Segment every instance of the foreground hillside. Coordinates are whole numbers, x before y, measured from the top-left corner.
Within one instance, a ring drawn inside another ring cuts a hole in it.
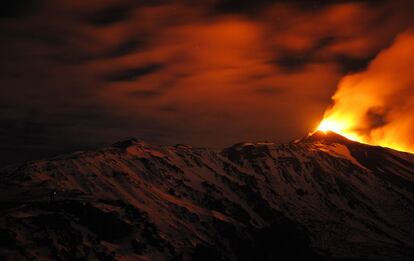
[[[0,170],[0,260],[9,260],[232,260],[339,260],[413,260],[414,252],[414,155],[352,142],[336,134],[316,134],[288,144],[258,143],[242,143],[220,151],[185,146],[163,147],[152,146],[138,140],[128,140],[100,150],[76,153],[47,160],[33,162]]]

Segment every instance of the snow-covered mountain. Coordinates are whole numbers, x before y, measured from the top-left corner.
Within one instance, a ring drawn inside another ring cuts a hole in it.
[[[220,151],[179,145],[172,147],[158,147],[133,139],[117,143],[110,147],[94,151],[80,152],[47,160],[36,161],[0,170],[0,260],[248,260],[414,260],[414,155],[353,142],[333,133],[324,134],[320,132],[288,144],[260,143],[241,143]]]

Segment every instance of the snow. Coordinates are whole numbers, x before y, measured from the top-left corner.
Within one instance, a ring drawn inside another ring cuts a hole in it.
[[[405,246],[399,247],[399,241],[414,246],[412,221],[414,194],[403,186],[414,180],[414,156],[380,148],[376,150],[384,162],[378,162],[376,168],[372,168],[354,154],[346,143],[315,141],[276,144],[269,142],[246,142],[222,151],[217,151],[181,145],[172,147],[160,147],[134,141],[119,146],[61,156],[53,159],[29,163],[21,168],[8,168],[0,177],[0,181],[9,184],[7,189],[0,189],[0,197],[3,201],[24,202],[8,210],[7,215],[0,216],[0,227],[17,233],[19,242],[27,241],[35,247],[29,236],[36,228],[35,224],[21,225],[43,215],[52,213],[61,215],[65,211],[55,212],[48,202],[49,191],[58,190],[57,201],[71,200],[87,203],[103,213],[113,213],[128,225],[136,223],[135,231],[145,224],[143,220],[127,219],[123,203],[145,214],[147,222],[155,227],[154,237],[160,236],[177,250],[189,249],[195,245],[213,241],[219,245],[227,245],[212,223],[222,222],[238,229],[248,226],[259,228],[266,227],[274,221],[264,213],[268,211],[278,211],[307,228],[311,234],[312,245],[331,253],[350,259],[361,253],[354,249],[363,242],[367,250],[388,247],[390,253],[401,253]],[[130,248],[130,236],[118,242],[98,243],[110,252],[116,253],[117,258],[127,260],[166,259],[166,249],[149,248],[143,254],[134,254]],[[68,215],[72,221],[73,229],[84,235],[91,234],[91,230]],[[372,259],[379,259],[374,251],[368,253]],[[43,256],[48,247],[36,249]],[[362,151],[368,146],[352,144]],[[49,231],[54,238],[53,245],[58,245],[56,235]],[[235,161],[228,154],[230,150],[237,156]]]
[[[315,144],[319,150],[327,153],[332,156],[342,158],[350,161],[354,164],[358,166],[363,169],[367,169],[357,161],[351,154],[348,148],[344,145],[336,143],[327,146],[327,145],[319,143]]]

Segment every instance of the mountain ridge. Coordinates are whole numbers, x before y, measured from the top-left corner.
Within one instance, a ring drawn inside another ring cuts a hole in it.
[[[116,143],[112,146],[98,150],[75,153],[47,160],[31,162],[16,167],[0,170],[0,194],[1,202],[0,237],[11,243],[0,243],[0,257],[12,254],[24,259],[43,258],[70,260],[75,255],[81,259],[142,260],[272,260],[289,257],[329,260],[410,260],[414,252],[414,232],[412,226],[414,207],[414,155],[354,142],[337,135],[317,133],[295,142],[279,144],[265,142],[237,144],[220,151],[181,145],[168,147],[154,146],[135,139]],[[52,192],[57,192],[56,199],[49,199]],[[37,237],[44,238],[44,242],[36,242]],[[62,230],[62,224],[70,229]]]

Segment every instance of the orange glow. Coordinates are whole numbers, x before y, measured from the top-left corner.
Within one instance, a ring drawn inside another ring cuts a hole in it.
[[[329,131],[331,131],[339,134],[351,140],[363,143],[367,143],[369,142],[365,140],[363,136],[359,135],[349,127],[353,125],[350,119],[342,118],[329,117],[322,120],[316,131],[321,131],[325,133]]]
[[[414,152],[413,148],[408,145],[403,139],[404,136],[398,136],[398,131],[392,130],[389,130],[393,133],[386,134],[382,131],[381,135],[376,135],[374,131],[372,135],[368,135],[358,129],[355,123],[357,122],[352,117],[352,115],[348,114],[344,114],[338,113],[333,110],[329,112],[321,122],[316,130],[326,133],[330,131],[337,133],[351,140],[366,144],[383,146],[384,147],[388,147],[396,150],[408,152],[412,153]]]
[[[414,53],[414,34],[406,33],[399,36],[391,47],[381,52],[371,63],[366,71],[347,76],[340,81],[338,89],[332,98],[334,105],[326,111],[323,119],[317,129],[324,132],[332,131],[352,140],[368,144],[392,148],[398,150],[414,153],[414,137],[413,133],[414,125],[414,91],[412,84],[414,77],[412,73]]]

